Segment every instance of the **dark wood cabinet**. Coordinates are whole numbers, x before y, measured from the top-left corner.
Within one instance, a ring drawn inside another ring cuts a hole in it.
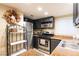
[[[32,44],[33,49],[34,48],[38,48],[38,37],[34,36],[33,35]]]
[[[39,20],[35,20],[34,22],[33,20],[33,29],[40,29],[41,25],[41,24]]]
[[[52,28],[53,30],[54,26],[54,22],[55,24],[54,17],[52,16],[50,17],[49,17],[38,19],[33,21],[33,28],[36,29],[43,29]]]
[[[37,28],[36,27],[36,21],[33,21],[33,29]]]
[[[51,54],[53,50],[57,47],[61,40],[57,39],[51,39],[50,48],[50,52]]]

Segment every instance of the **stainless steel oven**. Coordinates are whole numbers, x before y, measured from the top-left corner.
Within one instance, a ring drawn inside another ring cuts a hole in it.
[[[38,47],[39,49],[49,53],[50,49],[50,40],[49,39],[39,38],[38,43]]]
[[[44,36],[44,35],[38,38],[38,50],[39,50],[47,54],[51,54],[52,52],[57,46],[60,42],[62,40],[55,39],[51,39],[50,36]]]

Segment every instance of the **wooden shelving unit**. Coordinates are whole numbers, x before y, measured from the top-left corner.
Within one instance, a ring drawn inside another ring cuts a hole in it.
[[[28,41],[26,37],[26,35],[27,31],[25,27],[18,25],[7,25],[7,55],[10,56],[16,56],[22,53],[27,51]],[[18,31],[9,31],[12,29],[16,29]]]

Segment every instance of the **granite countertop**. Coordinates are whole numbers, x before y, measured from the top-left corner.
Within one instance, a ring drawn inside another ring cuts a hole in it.
[[[49,37],[52,39],[64,40],[72,40],[74,38],[72,36],[60,35],[56,35]],[[39,35],[35,35],[33,36],[40,37]]]
[[[77,49],[78,47],[77,47],[78,45],[75,45],[76,43],[79,43],[79,41],[76,40],[72,40],[70,39],[70,40],[67,39],[67,40],[65,40],[64,39],[58,44],[58,46],[52,51],[51,56],[79,56],[79,49]],[[65,46],[63,47],[62,45],[64,42],[65,41]],[[74,47],[72,48],[72,46]],[[74,44],[72,45],[72,44]],[[64,41],[63,40],[64,40]],[[74,45],[75,45],[75,46]],[[75,47],[76,47],[76,48]]]
[[[57,46],[53,52],[52,51],[51,56],[79,56],[79,51],[75,51],[67,49],[66,49],[63,47]]]
[[[73,37],[72,36],[60,35],[55,35],[50,38],[52,39],[56,39],[63,40],[67,41],[65,40],[73,40]]]

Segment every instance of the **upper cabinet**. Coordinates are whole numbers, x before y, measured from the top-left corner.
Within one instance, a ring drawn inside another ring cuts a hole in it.
[[[34,21],[33,23],[34,29],[45,29],[54,28],[54,17],[52,16],[50,17],[42,18]]]
[[[47,17],[49,18],[41,19],[41,28],[54,28],[54,18],[52,17]]]
[[[34,20],[33,23],[33,29],[40,29],[41,28],[41,24],[39,20]]]

